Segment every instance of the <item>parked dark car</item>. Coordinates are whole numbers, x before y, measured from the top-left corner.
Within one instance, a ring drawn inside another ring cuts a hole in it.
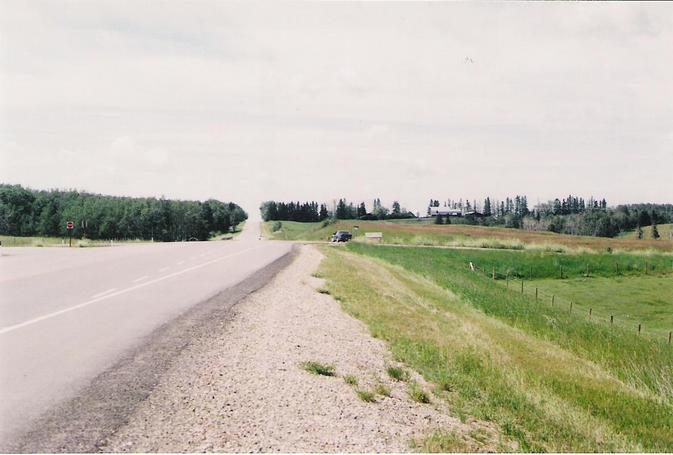
[[[352,239],[352,234],[348,231],[336,231],[332,236],[331,241],[334,242],[346,242]]]

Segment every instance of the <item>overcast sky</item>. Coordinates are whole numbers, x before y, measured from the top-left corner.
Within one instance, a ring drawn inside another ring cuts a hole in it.
[[[0,181],[40,188],[74,188],[107,194],[233,200],[253,212],[261,199],[312,199],[327,201],[343,196],[356,201],[380,197],[386,204],[397,198],[409,209],[423,211],[428,199],[501,197],[527,193],[530,204],[570,193],[606,197],[609,202],[673,202],[673,3],[229,3],[221,1],[111,1],[52,2],[3,0],[0,4]]]

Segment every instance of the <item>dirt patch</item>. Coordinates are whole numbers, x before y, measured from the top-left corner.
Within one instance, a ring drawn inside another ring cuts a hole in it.
[[[414,402],[409,395],[407,382],[393,380],[387,373],[387,367],[396,366],[383,342],[371,337],[362,323],[345,314],[330,295],[318,292],[323,281],[311,276],[323,257],[314,247],[304,246],[293,263],[279,274],[270,284],[238,304],[219,336],[198,338],[181,353],[179,358],[150,395],[134,412],[127,423],[103,444],[102,450],[117,452],[236,452],[259,451],[306,452],[397,452],[410,450],[410,443],[436,431],[466,434],[475,429],[450,416],[446,404],[430,394],[430,387],[412,371],[411,378],[432,397],[430,404]],[[306,362],[316,362],[323,366],[333,367],[334,375],[313,374],[305,368]],[[362,391],[373,394],[374,402],[362,399]]]

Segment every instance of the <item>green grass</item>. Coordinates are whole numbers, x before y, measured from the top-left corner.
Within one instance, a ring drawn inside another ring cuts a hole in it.
[[[393,379],[399,381],[406,381],[410,378],[408,372],[401,368],[395,367],[388,367],[387,370],[388,375]]]
[[[375,393],[365,390],[357,390],[356,393],[357,395],[362,401],[370,403],[374,403],[377,401]]]
[[[324,365],[320,363],[313,361],[308,361],[301,364],[303,369],[312,374],[326,376],[335,376],[335,368],[330,365]]]
[[[344,376],[344,380],[348,385],[357,386],[358,384],[358,378],[352,375],[346,375],[348,376]]]
[[[386,397],[390,397],[391,395],[391,390],[385,385],[381,383],[377,383],[374,389],[374,390],[376,394]]]
[[[606,277],[652,274],[656,275],[673,273],[673,256],[666,254],[596,253],[561,254],[552,252],[530,251],[457,250],[430,249],[426,254],[428,258],[439,259],[445,262],[449,261],[453,267],[469,268],[470,262],[483,273],[491,275],[495,272],[496,279],[517,278],[531,279],[584,277],[588,275]]]
[[[650,334],[666,340],[669,332],[673,329],[673,276],[664,277],[654,276],[622,276],[609,278],[597,277],[560,280],[554,279],[534,280],[525,284],[525,292],[533,294],[535,287],[539,288],[539,297],[549,304],[554,294],[556,304],[565,305],[572,301],[575,310],[588,316],[590,308],[593,319],[606,324],[610,323],[610,316],[614,316],[614,323],[634,331],[640,323],[644,334]]]
[[[411,399],[419,403],[430,403],[430,399],[428,394],[416,383],[410,383],[409,386],[408,393]]]
[[[503,437],[516,441],[520,451],[672,451],[673,445],[673,349],[664,343],[653,341],[617,327],[612,328],[591,322],[586,317],[546,305],[536,304],[533,298],[507,289],[484,274],[470,272],[462,257],[431,249],[364,246],[352,244],[346,249],[324,248],[327,257],[320,267],[329,290],[340,302],[345,311],[367,324],[372,335],[387,341],[395,358],[418,372],[441,391],[437,396],[450,402],[452,411],[465,421],[473,418],[495,422]]]

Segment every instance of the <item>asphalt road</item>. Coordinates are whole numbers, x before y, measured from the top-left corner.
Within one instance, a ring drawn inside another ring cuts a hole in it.
[[[228,241],[141,244],[102,248],[4,248],[0,263],[0,447],[29,428],[33,421],[52,407],[74,397],[98,375],[113,365],[124,353],[141,345],[154,330],[226,288],[233,286],[288,252],[292,246],[286,243],[259,241],[254,226],[250,226],[238,239]]]

